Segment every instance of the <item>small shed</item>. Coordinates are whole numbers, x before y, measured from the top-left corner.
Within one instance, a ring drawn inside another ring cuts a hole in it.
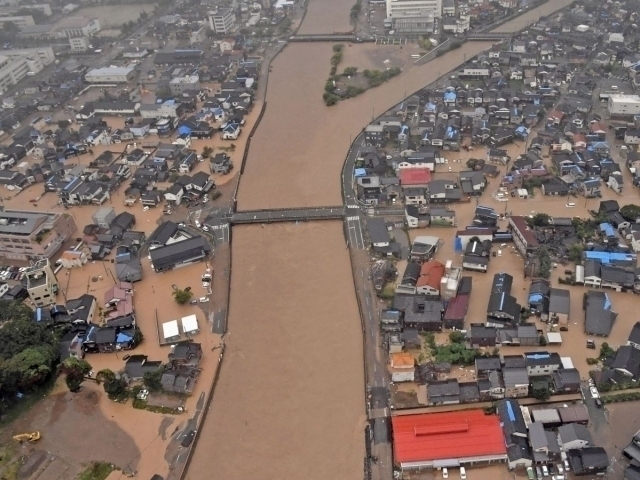
[[[560,333],[556,332],[547,332],[546,334],[547,344],[552,345],[558,345],[562,344],[562,338]]]
[[[527,199],[529,196],[527,189],[523,188],[518,188],[517,190],[517,194],[518,198],[525,199]]]
[[[177,320],[171,320],[173,321],[166,322],[162,324],[163,334],[165,341],[169,342],[178,340],[180,337],[178,322]]]
[[[182,326],[184,333],[188,335],[198,333],[199,329],[196,315],[192,314],[182,318]]]

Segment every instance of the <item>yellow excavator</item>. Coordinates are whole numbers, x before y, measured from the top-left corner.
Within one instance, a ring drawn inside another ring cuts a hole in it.
[[[35,431],[37,432],[29,433],[25,433],[13,436],[13,439],[22,443],[23,441],[34,442],[40,440],[41,436],[39,431]]]

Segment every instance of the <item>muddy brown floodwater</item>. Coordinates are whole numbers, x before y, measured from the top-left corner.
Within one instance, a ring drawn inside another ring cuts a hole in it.
[[[363,396],[362,336],[349,259],[341,222],[317,222],[313,223],[234,227],[230,306],[226,350],[214,398],[200,434],[186,478],[192,480],[211,478],[311,479],[353,479],[362,477],[366,415]],[[253,139],[238,196],[238,210],[342,204],[340,174],[350,143],[371,119],[491,45],[487,42],[470,42],[420,67],[414,67],[409,56],[417,51],[414,45],[392,47],[369,44],[348,44],[341,67],[379,68],[401,65],[404,73],[383,85],[333,107],[326,107],[322,99],[323,87],[329,73],[332,44],[310,43],[288,45],[272,64],[266,100],[269,106]],[[348,15],[352,3],[344,0],[312,0],[299,33],[326,33],[349,30]]]
[[[329,74],[332,45],[323,43],[291,43],[273,62],[269,80],[266,112],[253,138],[238,197],[239,210],[300,206],[338,205],[342,203],[340,174],[350,143],[371,119],[402,100],[405,94],[409,94],[434,81],[463,61],[490,47],[491,42],[468,42],[461,47],[423,66],[415,67],[408,61],[406,70],[398,77],[360,96],[329,107],[325,106],[322,97],[324,85]],[[385,48],[388,60],[395,56],[408,57],[413,50],[399,47],[383,47],[370,44],[349,44],[342,67],[353,65],[361,69],[369,66],[376,51]]]
[[[223,364],[212,404],[201,433],[187,477],[188,480],[215,479],[346,479],[362,478],[365,421],[361,334],[348,256],[340,222],[299,224],[277,224],[267,228],[233,227],[233,266],[229,330]]]

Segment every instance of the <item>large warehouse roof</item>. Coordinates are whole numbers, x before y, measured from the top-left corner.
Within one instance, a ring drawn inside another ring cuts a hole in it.
[[[506,454],[506,447],[498,417],[494,415],[485,415],[484,410],[467,410],[463,411],[401,416],[392,417],[395,458],[398,463],[448,459],[461,459],[471,457],[493,456]]]

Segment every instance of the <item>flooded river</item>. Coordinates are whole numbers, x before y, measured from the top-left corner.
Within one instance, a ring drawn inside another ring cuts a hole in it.
[[[342,222],[234,227],[231,297],[225,356],[213,402],[205,422],[186,478],[190,480],[259,478],[267,480],[284,478],[317,480],[362,478],[366,413],[363,398],[362,336]],[[371,119],[476,54],[490,47],[491,43],[471,42],[421,67],[414,67],[409,56],[417,51],[416,46],[347,45],[341,68],[348,66],[383,69],[388,65],[402,65],[403,73],[386,84],[333,107],[326,107],[322,100],[323,86],[329,74],[332,44],[289,44],[272,64],[267,95],[268,107],[252,142],[238,197],[238,210],[342,204],[340,174],[350,143]],[[300,33],[322,33],[349,30],[348,15],[352,2],[342,0],[312,0]]]
[[[349,479],[362,478],[365,420],[361,333],[348,256],[340,222],[300,224],[278,224],[264,228],[248,226],[234,227],[233,240],[232,290],[229,328],[223,365],[212,405],[202,431],[187,478],[191,480],[216,479]]]

